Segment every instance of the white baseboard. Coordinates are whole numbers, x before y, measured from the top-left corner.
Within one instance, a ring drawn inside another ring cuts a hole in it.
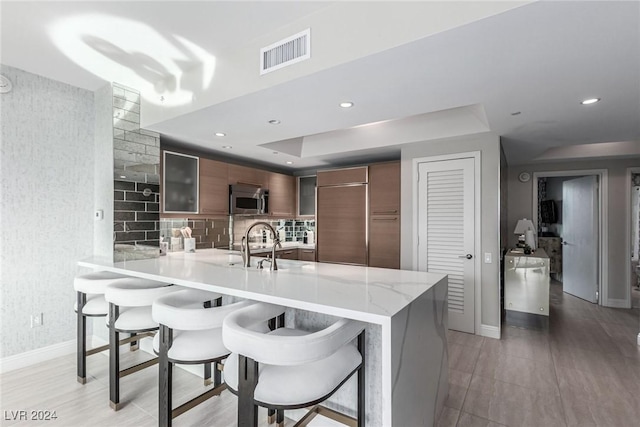
[[[33,350],[10,356],[0,359],[0,373],[4,373],[26,367],[62,356],[75,353],[76,351],[76,339]]]
[[[497,339],[500,339],[501,337],[500,327],[482,324],[480,330],[480,335],[486,337]]]
[[[605,301],[603,301],[603,306],[604,306],[612,308],[631,308],[630,300],[626,299],[613,299],[609,298]]]

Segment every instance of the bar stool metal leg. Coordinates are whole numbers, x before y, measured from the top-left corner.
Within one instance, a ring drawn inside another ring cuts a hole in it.
[[[173,364],[168,359],[168,352],[172,342],[172,330],[165,325],[160,324],[159,333],[160,345],[159,360],[159,426],[164,427],[170,427],[172,424],[172,372]]]
[[[255,360],[239,354],[238,402],[238,427],[256,427],[258,422],[258,408],[254,401],[254,393],[258,378],[258,364]]]
[[[357,342],[357,347],[362,357],[362,362],[357,374],[358,393],[357,414],[357,423],[358,427],[364,427],[365,423],[365,392],[366,388],[365,379],[365,362],[366,358],[365,351],[365,331],[363,331],[358,335]]]
[[[86,318],[83,314],[83,309],[86,302],[86,294],[82,292],[77,292],[77,381],[82,384],[86,384],[86,348],[87,350],[86,341]]]
[[[109,380],[110,402],[110,407],[117,411],[119,408],[120,392],[119,394],[120,378],[119,343],[119,334],[115,327],[115,323],[119,315],[119,307],[113,303],[109,303]]]
[[[135,351],[139,349],[139,341],[137,340],[132,340],[130,343],[130,351]],[[138,335],[135,332],[130,334],[130,338],[134,338]]]

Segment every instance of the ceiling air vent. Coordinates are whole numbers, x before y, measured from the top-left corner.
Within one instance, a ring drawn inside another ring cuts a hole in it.
[[[263,48],[260,51],[260,74],[262,75],[293,64],[310,58],[310,28],[301,32]]]

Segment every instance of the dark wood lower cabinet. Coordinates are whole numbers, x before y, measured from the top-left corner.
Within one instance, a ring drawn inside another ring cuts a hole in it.
[[[310,261],[314,262],[316,257],[315,254],[315,250],[311,249],[298,249],[298,259],[302,261]]]
[[[373,216],[370,218],[369,241],[369,267],[376,267],[400,269],[400,219],[398,215],[390,215],[388,216]]]

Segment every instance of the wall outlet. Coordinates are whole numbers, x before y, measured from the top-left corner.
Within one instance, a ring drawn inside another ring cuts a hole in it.
[[[94,219],[97,220],[103,220],[104,218],[104,211],[101,209],[94,211]]]
[[[43,325],[43,313],[35,313],[37,314],[32,314],[30,318],[30,328],[39,327]]]
[[[491,262],[492,264],[492,253],[488,252],[486,253],[484,253],[484,263],[490,264]]]

